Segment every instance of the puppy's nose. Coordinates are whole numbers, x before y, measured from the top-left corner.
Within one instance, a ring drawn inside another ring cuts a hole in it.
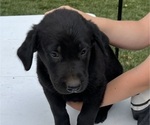
[[[78,93],[81,87],[80,86],[80,85],[76,86],[67,86],[67,88],[66,88],[68,92],[73,93]]]

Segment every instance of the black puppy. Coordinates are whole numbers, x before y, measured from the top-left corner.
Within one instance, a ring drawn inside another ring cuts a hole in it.
[[[34,26],[32,30],[29,31],[25,40],[17,52],[19,57],[24,64],[25,70],[29,70],[32,63],[33,53],[37,50],[37,72],[40,84],[42,85],[45,94],[48,100],[55,119],[55,125],[70,125],[69,117],[66,108],[66,101],[83,101],[83,106],[77,120],[77,125],[92,125],[95,123],[103,122],[107,117],[107,113],[111,106],[100,108],[98,107],[101,105],[107,83],[122,73],[122,67],[109,46],[109,41],[105,34],[100,31],[95,24],[90,21],[85,20],[81,15],[74,11],[62,9],[59,9],[45,16],[43,20],[39,24]]]

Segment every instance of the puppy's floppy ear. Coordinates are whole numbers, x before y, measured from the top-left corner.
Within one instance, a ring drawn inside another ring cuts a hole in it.
[[[29,70],[31,66],[32,62],[33,54],[36,50],[36,46],[37,34],[37,27],[35,24],[32,29],[32,30],[29,31],[24,42],[22,44],[17,51],[17,54],[20,59],[22,62],[24,66],[25,70]]]
[[[93,23],[89,21],[90,27],[92,31],[93,37],[93,43],[96,43],[99,47],[103,53],[103,54],[107,56],[108,55],[106,49],[107,48],[109,44],[109,40],[107,36],[102,32],[101,32],[97,26]]]

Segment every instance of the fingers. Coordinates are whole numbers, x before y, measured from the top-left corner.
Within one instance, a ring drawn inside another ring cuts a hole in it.
[[[54,11],[60,9],[67,9],[77,11],[77,10],[67,5],[63,6],[61,6],[59,7],[46,12],[45,15],[46,15],[53,12]]]
[[[95,15],[90,13],[85,13],[81,11],[71,7],[67,5],[63,6],[61,6],[59,7],[46,12],[45,15],[46,15],[55,11],[55,10],[62,9],[66,9],[75,11],[82,15],[85,19],[90,20],[91,20],[92,17],[95,17]]]
[[[83,104],[83,102],[67,102],[67,104],[71,107],[76,110],[81,111]]]

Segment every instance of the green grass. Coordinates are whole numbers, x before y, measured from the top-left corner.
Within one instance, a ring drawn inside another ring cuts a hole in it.
[[[18,15],[28,15],[43,14],[47,11],[58,7],[62,5],[69,5],[85,12],[90,12],[96,14],[96,15],[113,19],[117,19],[117,12],[118,0],[0,0],[0,14],[1,16]],[[123,0],[123,8],[122,19],[125,20],[137,20],[141,18],[149,12],[150,3],[149,0]],[[132,51],[120,50],[119,58],[123,66],[125,71],[130,69],[136,66],[144,60],[149,54],[149,48],[146,48],[146,49],[138,51]]]

